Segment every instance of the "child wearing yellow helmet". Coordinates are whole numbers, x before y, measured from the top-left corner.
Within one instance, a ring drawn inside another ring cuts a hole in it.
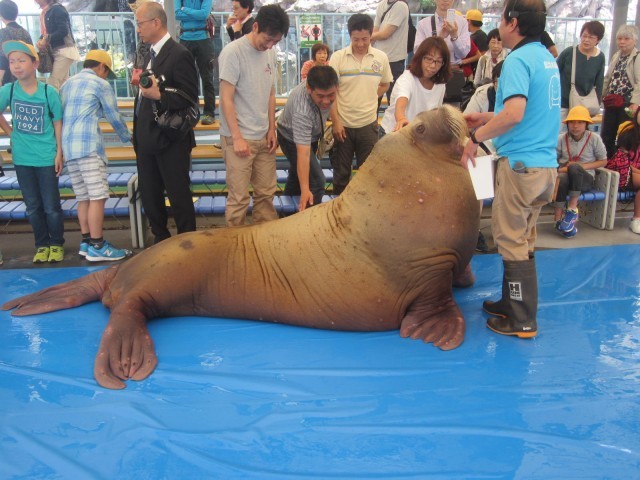
[[[567,125],[568,131],[559,135],[557,144],[558,164],[557,192],[554,205],[555,211],[556,230],[566,238],[573,238],[577,233],[576,223],[579,217],[578,206],[578,199],[581,193],[592,189],[595,175],[595,169],[606,166],[606,149],[599,135],[590,132],[587,128],[592,122],[591,117],[587,109],[581,106],[576,106],[570,110],[566,118],[563,122]]]

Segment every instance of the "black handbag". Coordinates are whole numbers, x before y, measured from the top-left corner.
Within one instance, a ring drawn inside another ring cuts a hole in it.
[[[174,141],[183,139],[193,128],[199,121],[200,115],[198,104],[184,92],[179,89],[169,87],[165,87],[164,92],[176,94],[192,102],[192,106],[177,110],[168,110],[163,112],[159,112],[156,106],[156,102],[153,102],[153,110],[156,122],[164,135]]]

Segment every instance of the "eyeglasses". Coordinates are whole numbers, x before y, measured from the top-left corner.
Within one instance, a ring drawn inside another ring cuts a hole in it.
[[[598,40],[598,37],[594,35],[591,35],[587,33],[583,33],[581,36],[581,38],[589,40],[594,40],[592,41]]]
[[[423,61],[430,65],[442,66],[444,62],[443,61],[443,60],[427,56],[424,56],[422,59]]]
[[[146,20],[136,22],[136,26],[139,27],[143,24],[149,22],[153,21],[158,17],[154,17],[154,18]]]

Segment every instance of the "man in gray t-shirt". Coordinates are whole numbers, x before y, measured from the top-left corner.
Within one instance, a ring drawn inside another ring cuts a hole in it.
[[[387,55],[391,69],[393,81],[386,93],[389,102],[395,81],[404,72],[407,53],[408,29],[408,18],[410,14],[408,4],[403,0],[382,0],[379,4],[376,10],[376,16],[374,22],[374,27],[371,39],[372,44]]]
[[[272,203],[276,187],[275,153],[277,146],[275,127],[275,93],[276,63],[275,54],[272,49],[289,30],[289,18],[279,5],[267,5],[259,10],[250,33],[226,46],[219,56],[221,120],[220,132],[225,164],[228,194],[225,214],[227,226],[244,225],[250,201],[249,184],[254,188],[253,220],[257,223],[279,218]]]

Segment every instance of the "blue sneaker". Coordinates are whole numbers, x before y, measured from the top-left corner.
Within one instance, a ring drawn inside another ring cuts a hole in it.
[[[86,258],[89,262],[112,261],[120,260],[132,254],[130,251],[123,249],[118,249],[113,246],[109,242],[105,241],[102,248],[98,249],[91,245],[89,245]]]
[[[572,231],[578,218],[578,210],[565,209],[564,215],[562,219],[559,223],[557,228],[562,232],[568,233]]]
[[[578,231],[577,227],[574,226],[569,232],[559,232],[566,238],[570,238],[574,237],[577,233]]]
[[[85,242],[81,242],[80,245],[78,254],[83,257],[87,257],[88,247],[89,249],[89,243]]]

